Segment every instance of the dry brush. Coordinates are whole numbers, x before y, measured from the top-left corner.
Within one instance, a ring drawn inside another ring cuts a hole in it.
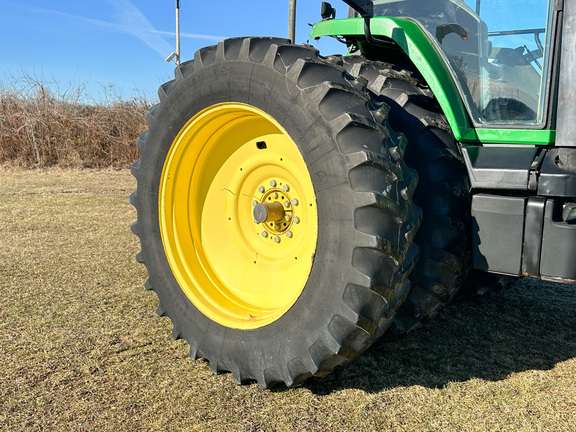
[[[81,86],[70,91],[60,92],[37,80],[28,78],[19,81],[20,85],[0,87],[0,163],[8,163],[19,166],[43,168],[53,166],[82,168],[105,167],[123,168],[128,166],[138,158],[138,151],[135,145],[136,137],[146,129],[144,113],[150,106],[150,102],[142,97],[124,99],[113,95],[103,102],[90,101],[86,96]]]

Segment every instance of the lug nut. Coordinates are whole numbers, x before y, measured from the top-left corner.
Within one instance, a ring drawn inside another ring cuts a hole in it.
[[[260,193],[264,193],[265,192],[265,188],[264,186],[260,186],[258,189],[258,190]]]
[[[279,195],[276,191],[274,194],[274,198],[277,199],[278,199]]]
[[[296,217],[293,218],[293,222],[296,224],[299,224],[300,222],[300,218],[296,216]]]
[[[283,187],[283,189],[286,193],[287,192],[290,190],[290,186],[287,184],[286,183]]]
[[[288,208],[290,207],[290,203],[289,201],[285,201],[284,203],[284,207]]]
[[[280,243],[281,240],[279,236],[276,236],[274,239],[274,240],[276,243]]]
[[[292,219],[290,215],[288,214],[286,214],[285,217],[286,222],[290,222],[291,218]]]
[[[252,203],[253,206],[256,206],[258,203],[258,201],[254,200]]]
[[[270,183],[270,184],[272,187],[276,187],[277,183],[275,180],[272,180]]]
[[[295,198],[292,200],[292,204],[295,206],[297,206],[299,202],[298,199]]]
[[[293,237],[293,233],[291,231],[287,231],[286,233],[286,237],[288,238],[292,238]]]
[[[263,231],[262,233],[262,237],[266,238],[268,237],[268,233],[267,231]]]

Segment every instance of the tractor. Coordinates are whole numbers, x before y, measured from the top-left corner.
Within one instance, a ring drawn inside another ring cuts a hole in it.
[[[560,0],[345,0],[349,17],[337,20],[334,6],[322,2],[321,20],[312,27],[310,40],[328,36],[344,43],[346,54],[323,56],[312,46],[274,37],[231,38],[197,51],[192,60],[177,64],[174,79],[159,87],[160,103],[146,112],[148,130],[136,140],[142,156],[131,168],[138,185],[130,200],[138,212],[132,228],[142,244],[136,260],[145,264],[149,277],[144,286],[159,296],[158,314],[173,320],[173,338],[188,341],[192,359],[206,358],[213,373],[230,372],[237,384],[257,381],[263,389],[278,384],[296,387],[312,376],[324,376],[360,355],[385,333],[406,333],[437,313],[469,279],[530,276],[555,281],[576,281],[576,109],[576,84],[572,74],[576,66],[576,3]]]

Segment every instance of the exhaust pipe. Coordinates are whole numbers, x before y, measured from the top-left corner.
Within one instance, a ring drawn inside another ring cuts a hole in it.
[[[295,43],[295,39],[296,19],[296,1],[298,0],[289,0],[289,20],[288,39],[292,42],[290,43]]]
[[[176,64],[180,66],[180,13],[179,15],[180,9],[180,0],[176,0]]]
[[[180,17],[179,13],[180,7],[180,0],[176,0],[176,51],[170,54],[164,61],[169,62],[174,61],[177,66],[181,65],[180,64]]]

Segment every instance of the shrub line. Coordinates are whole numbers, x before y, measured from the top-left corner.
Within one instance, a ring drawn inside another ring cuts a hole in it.
[[[137,136],[147,129],[144,114],[151,104],[148,100],[142,97],[127,99],[116,97],[105,103],[87,103],[81,90],[56,94],[40,81],[28,82],[24,91],[6,87],[0,88],[0,163],[7,163],[27,168],[44,168],[54,166],[66,168],[102,168],[106,167],[123,168],[129,167],[140,156],[135,143]]]

